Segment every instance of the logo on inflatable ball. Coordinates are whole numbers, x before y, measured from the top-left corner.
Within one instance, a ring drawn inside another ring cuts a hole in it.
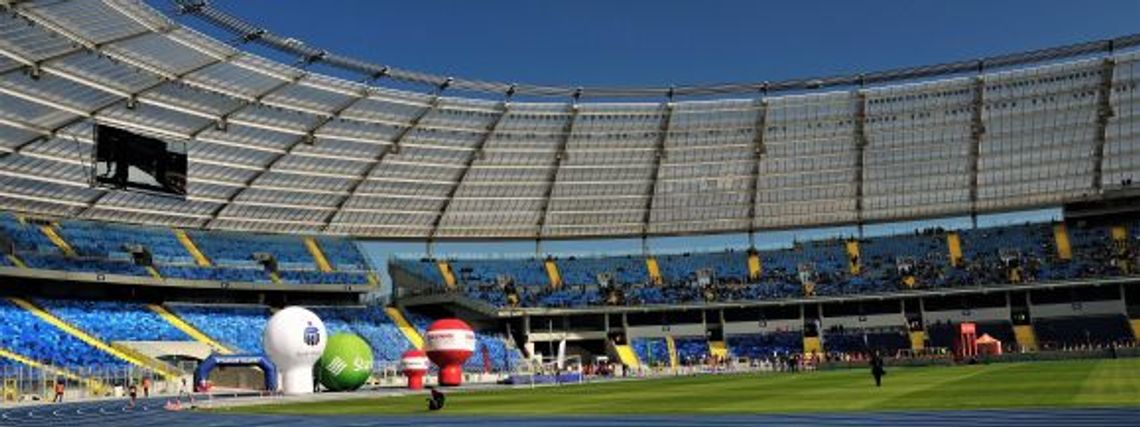
[[[329,338],[325,349],[317,364],[320,383],[327,389],[333,391],[350,391],[358,389],[368,380],[372,372],[373,360],[372,350],[367,342],[357,335],[348,333],[336,333]]]

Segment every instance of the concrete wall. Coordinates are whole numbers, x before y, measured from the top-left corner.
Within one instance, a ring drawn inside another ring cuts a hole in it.
[[[626,329],[626,334],[628,338],[645,337],[650,338],[670,336],[678,337],[685,336],[700,336],[702,337],[706,335],[706,328],[704,324],[678,324],[665,326],[661,325],[645,326],[631,326]]]
[[[841,325],[846,328],[862,328],[891,327],[906,326],[905,316],[901,313],[891,313],[889,314],[880,314],[860,316],[826,317],[821,320],[821,326],[825,330],[831,327]]]
[[[778,331],[801,331],[803,326],[801,319],[781,319],[779,320],[768,320],[762,325],[757,321],[735,322],[726,322],[723,330],[725,335],[755,334],[764,333],[770,333]]]
[[[1011,313],[1009,307],[998,307],[994,308],[979,308],[963,310],[931,311],[924,312],[924,321],[928,324],[938,322],[949,322],[956,323],[973,321],[977,322],[984,321],[1009,321],[1011,317]]]
[[[1054,304],[1030,305],[1030,313],[1033,318],[1064,317],[1087,315],[1092,315],[1115,314],[1125,315],[1126,311],[1126,306],[1122,300],[1112,300],[1108,301],[1090,301],[1067,304]]]

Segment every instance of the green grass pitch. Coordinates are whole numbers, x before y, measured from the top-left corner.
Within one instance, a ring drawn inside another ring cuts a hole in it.
[[[868,370],[854,370],[784,374],[753,374],[683,377],[638,381],[624,381],[555,387],[511,389],[449,393],[445,415],[548,415],[778,413],[1065,407],[1140,406],[1140,359],[1080,361],[1019,363],[966,366],[889,369],[882,388],[875,388]],[[224,410],[230,412],[273,414],[416,414],[426,412],[423,395],[395,397],[359,398],[330,402],[250,406]]]

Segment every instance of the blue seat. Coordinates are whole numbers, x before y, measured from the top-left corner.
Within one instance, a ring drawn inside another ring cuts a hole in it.
[[[2,346],[6,349],[31,358],[42,363],[74,370],[91,369],[121,368],[127,366],[127,362],[117,358],[65,332],[6,300],[0,300],[0,333],[3,338]]]
[[[262,335],[270,314],[268,307],[255,305],[205,305],[183,304],[168,304],[167,308],[195,327],[224,345],[238,352],[247,353],[262,353]]]
[[[193,339],[180,330],[171,325],[143,304],[122,302],[104,301],[42,299],[37,301],[39,305],[69,323],[108,342],[119,341],[193,341]]]

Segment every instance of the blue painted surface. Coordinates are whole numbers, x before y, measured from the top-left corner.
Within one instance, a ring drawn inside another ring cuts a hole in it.
[[[1045,426],[1131,426],[1140,415],[1140,408],[1061,409],[999,410],[801,414],[727,415],[613,416],[508,417],[492,416],[453,416],[430,414],[410,416],[315,416],[222,414],[191,411],[171,412],[163,409],[164,399],[141,400],[135,408],[129,408],[125,400],[117,400],[82,403],[49,404],[27,407],[0,409],[0,426],[143,426],[166,425],[170,426],[237,427],[268,425],[285,427],[336,426],[453,426],[462,427],[529,426],[547,427],[560,426],[597,427],[606,426],[750,426],[767,425],[800,426],[903,425],[912,426],[974,426],[981,422],[991,425],[1036,427]]]

